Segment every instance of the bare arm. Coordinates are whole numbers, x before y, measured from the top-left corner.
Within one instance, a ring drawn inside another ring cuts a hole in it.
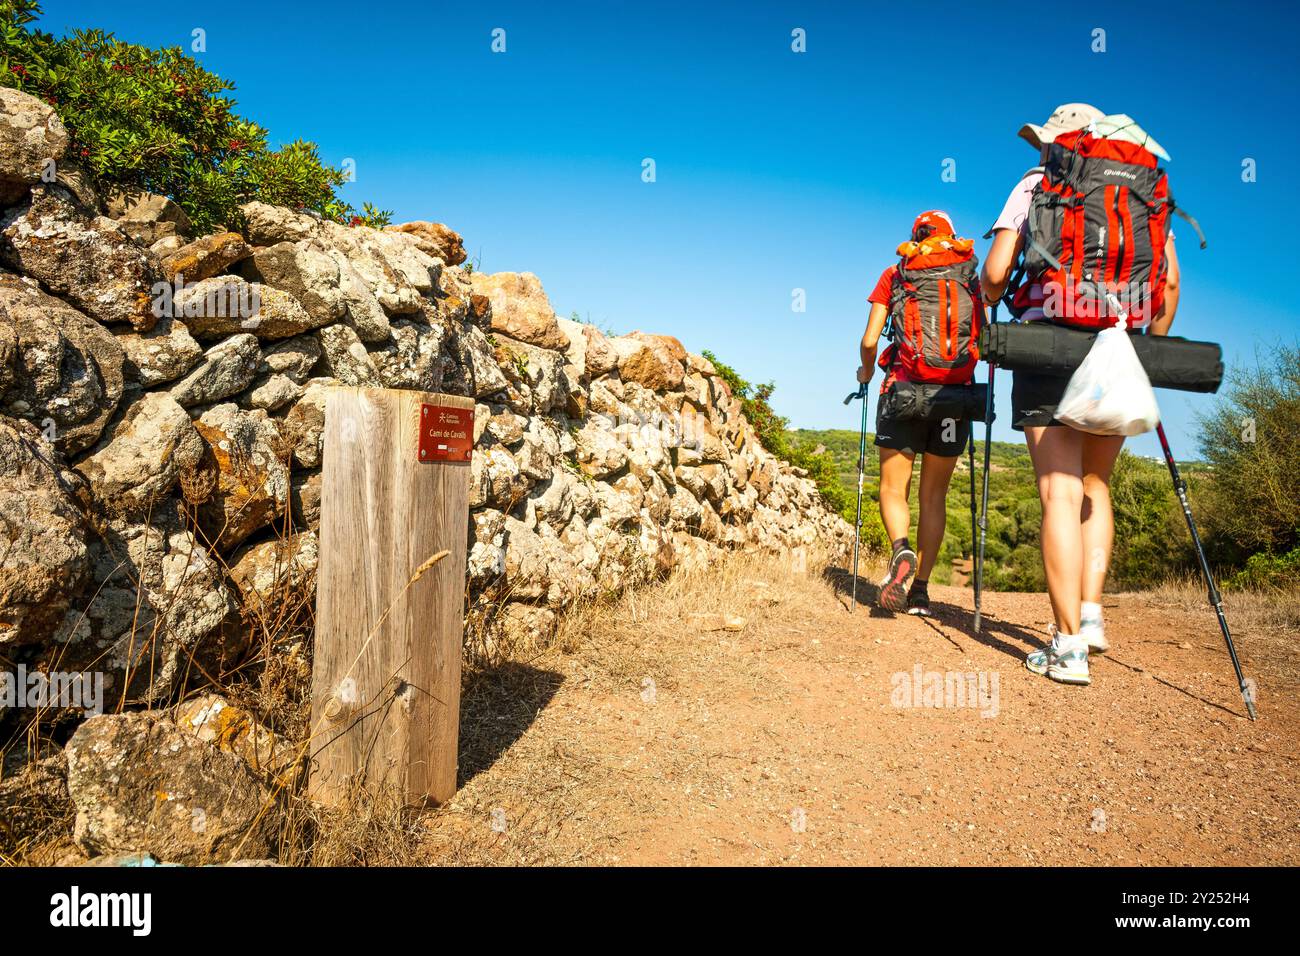
[[[875,370],[879,339],[883,331],[888,315],[887,307],[878,303],[872,303],[867,325],[860,344],[861,367],[858,369],[857,378],[860,383],[869,383]]]
[[[995,232],[993,242],[983,264],[981,276],[981,286],[986,304],[992,305],[1000,300],[1006,289],[1021,251],[1023,240],[1018,230],[1010,229],[1000,229]]]
[[[1161,312],[1153,319],[1149,332],[1154,335],[1167,335],[1175,317],[1179,301],[1180,268],[1173,237],[1169,236],[1165,246],[1165,255],[1168,263],[1164,296]]]

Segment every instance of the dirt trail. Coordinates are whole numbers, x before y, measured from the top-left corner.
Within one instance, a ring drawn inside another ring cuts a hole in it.
[[[864,603],[850,615],[839,569],[798,576],[773,563],[750,560],[720,570],[707,582],[665,585],[658,593],[627,599],[573,647],[488,674],[466,693],[462,792],[428,822],[427,861],[661,864],[1300,864],[1300,706],[1296,696],[1300,659],[1286,628],[1262,614],[1238,622],[1239,648],[1259,690],[1260,721],[1252,725],[1246,717],[1209,610],[1141,595],[1108,596],[1104,604],[1112,653],[1093,660],[1093,685],[1083,688],[1058,685],[1023,669],[1023,654],[1045,641],[1045,595],[989,594],[986,633],[970,635],[970,590],[934,587],[935,619],[888,615]],[[971,706],[901,706],[899,683],[913,684],[920,671],[982,675],[989,696]],[[702,631],[691,611],[699,606],[746,615],[743,631]]]

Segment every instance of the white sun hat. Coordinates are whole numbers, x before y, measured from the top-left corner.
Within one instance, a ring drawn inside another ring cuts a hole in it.
[[[1062,134],[1083,128],[1096,121],[1103,119],[1106,115],[1099,109],[1087,103],[1070,103],[1059,106],[1043,125],[1025,124],[1020,130],[1018,135],[1037,149],[1049,144]]]

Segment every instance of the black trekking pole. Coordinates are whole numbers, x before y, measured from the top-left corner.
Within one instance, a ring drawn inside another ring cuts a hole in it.
[[[857,501],[855,523],[855,536],[853,550],[853,574],[851,613],[857,609],[856,593],[861,522],[861,511],[866,449],[867,407],[867,384],[862,383],[856,392],[848,394],[843,403],[847,406],[855,399],[862,400],[862,408],[857,479]]]
[[[982,621],[981,604],[986,540],[988,521],[987,515],[988,509],[991,444],[991,428],[994,417],[994,382],[996,366],[989,364],[988,369],[985,421],[986,426],[982,483],[982,501],[978,525],[978,548],[974,563],[974,608],[973,629],[975,633],[979,633]],[[994,303],[991,309],[990,324],[996,324],[998,304]]]
[[[972,544],[971,560],[972,564],[971,572],[973,577],[978,532],[977,521],[975,462],[975,442],[973,425],[972,421],[970,434],[968,440],[968,464],[970,491],[970,505]]]
[[[1216,614],[1236,676],[1241,694],[1251,720],[1256,720],[1256,712],[1253,701],[1253,692],[1246,683],[1223,610],[1221,596],[1213,576],[1195,523],[1187,494],[1186,484],[1181,476],[1173,455],[1162,422],[1157,427],[1157,433],[1176,493],[1181,505],[1207,587],[1209,601]]]

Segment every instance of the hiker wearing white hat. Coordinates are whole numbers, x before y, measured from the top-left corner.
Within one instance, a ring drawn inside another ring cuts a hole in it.
[[[1018,135],[1039,150],[1041,165],[1027,172],[1011,193],[989,233],[994,238],[980,277],[985,300],[990,306],[1002,300],[1029,239],[1051,222],[1064,242],[1068,224],[1068,250],[1057,252],[1076,273],[1108,269],[1127,274],[1143,237],[1132,218],[1150,215],[1152,236],[1167,228],[1168,210],[1145,204],[1134,214],[1122,196],[1133,191],[1127,184],[1137,176],[1123,169],[1139,169],[1154,176],[1156,158],[1169,158],[1162,148],[1126,114],[1109,116],[1090,104],[1072,103],[1059,106],[1043,125],[1024,124]],[[1088,654],[1107,651],[1100,603],[1115,533],[1109,483],[1125,437],[1084,433],[1054,418],[1070,378],[1016,371],[1013,378],[1012,426],[1024,432],[1037,477],[1042,507],[1041,539],[1044,567],[1054,619],[1052,644],[1027,656],[1026,667],[1064,683],[1089,684]],[[1106,173],[1127,178],[1095,187],[1098,198],[1105,189],[1108,234],[1102,229],[1100,242],[1083,240],[1083,193],[1062,194],[1055,180],[1051,195],[1045,194],[1044,176],[1050,161],[1059,180],[1063,160],[1092,136],[1103,141],[1104,155],[1116,157]],[[1172,231],[1167,231],[1163,247],[1141,249],[1158,294],[1143,304],[1151,333],[1166,335],[1177,308],[1179,271]],[[1071,324],[1076,315],[1069,311],[1073,299],[1044,294],[1043,272],[1033,272],[1016,297],[1020,321],[1043,320]],[[1139,160],[1144,166],[1119,167],[1121,160],[1142,149],[1152,155]],[[1034,224],[1030,224],[1031,201],[1043,192]],[[1046,247],[1035,237],[1034,253],[1042,256]]]

